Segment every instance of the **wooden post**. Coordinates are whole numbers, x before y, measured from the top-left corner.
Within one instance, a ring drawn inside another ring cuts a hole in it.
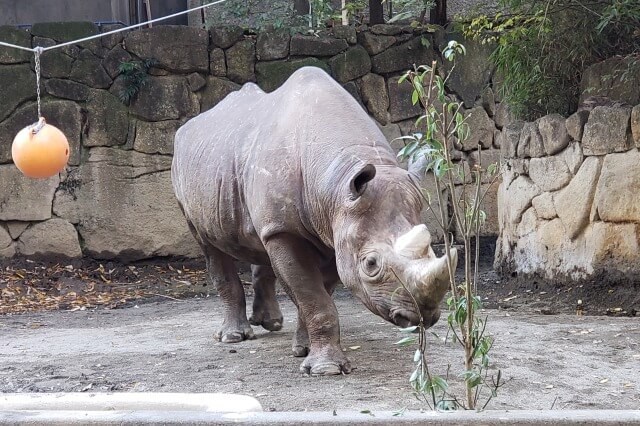
[[[348,26],[349,24],[349,20],[347,11],[346,6],[347,2],[346,0],[342,0],[341,2],[342,10],[341,8],[342,24],[344,26]]]
[[[153,19],[151,13],[151,8],[150,1],[152,0],[144,0],[146,7],[147,20],[151,20]],[[153,24],[151,23],[149,23],[147,27],[152,28]]]
[[[294,9],[297,14],[301,15],[305,15],[309,13],[309,0],[294,0]]]
[[[437,24],[435,25],[445,26],[447,23],[447,0],[436,0],[435,6],[430,12],[429,18],[431,24]]]
[[[371,25],[384,23],[383,9],[382,0],[369,0],[370,18],[369,20]]]

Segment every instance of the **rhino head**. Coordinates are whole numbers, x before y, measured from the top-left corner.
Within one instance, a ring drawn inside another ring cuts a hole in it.
[[[422,317],[425,327],[433,325],[440,317],[440,304],[450,286],[449,267],[446,256],[438,258],[431,249],[431,236],[426,226],[420,223],[420,214],[423,204],[420,192],[409,173],[395,165],[375,166],[368,164],[359,168],[350,178],[348,199],[344,201],[333,227],[336,253],[336,262],[341,280],[372,312],[401,327],[417,325]],[[455,270],[457,263],[457,252],[453,247],[450,252],[452,261],[451,270]]]

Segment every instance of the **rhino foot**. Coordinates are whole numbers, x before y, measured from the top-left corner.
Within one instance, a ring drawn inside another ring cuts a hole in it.
[[[308,345],[304,346],[299,344],[293,344],[292,349],[293,355],[296,357],[306,357],[309,353],[309,349]]]
[[[303,362],[300,367],[300,370],[304,373],[313,376],[321,376],[345,374],[349,374],[352,370],[349,360],[344,355],[341,350],[333,348],[320,348],[322,349],[312,351]]]
[[[247,322],[246,325],[241,325],[231,326],[223,324],[222,328],[215,333],[214,337],[219,341],[223,343],[236,343],[241,342],[245,340],[251,340],[256,338],[252,328]]]
[[[309,345],[310,347],[308,332],[303,320],[299,316],[298,321],[298,325],[293,337],[292,342],[292,352],[295,357],[305,357],[310,353]]]
[[[278,306],[276,306],[276,311],[264,310],[255,310],[249,319],[250,324],[257,326],[261,326],[265,329],[269,331],[278,331],[282,329],[283,325],[283,316]]]

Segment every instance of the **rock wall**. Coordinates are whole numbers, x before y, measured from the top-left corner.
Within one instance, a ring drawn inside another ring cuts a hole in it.
[[[45,181],[24,178],[11,162],[11,142],[16,132],[36,120],[35,79],[31,54],[17,50],[0,49],[0,81],[12,83],[0,86],[0,256],[26,255],[138,259],[156,256],[198,256],[200,252],[189,233],[173,196],[170,181],[170,168],[174,133],[186,120],[211,107],[248,80],[256,82],[266,91],[275,90],[294,70],[309,64],[327,71],[350,92],[377,122],[389,140],[410,133],[420,110],[412,105],[410,84],[397,85],[400,74],[414,65],[440,60],[440,49],[451,37],[443,32],[422,35],[409,27],[381,25],[369,28],[337,27],[321,37],[297,34],[281,28],[258,33],[231,26],[204,30],[196,27],[162,26],[129,32],[45,53],[42,57],[43,116],[66,133],[72,148],[69,165],[64,173]],[[463,100],[471,129],[470,141],[457,147],[456,156],[473,160],[478,142],[484,150],[483,158],[493,161],[499,158],[499,134],[509,115],[492,90],[492,69],[487,59],[487,47],[467,43],[468,55],[456,68],[448,84],[452,97]],[[30,31],[0,26],[0,39],[26,46],[50,45],[99,32],[92,23],[34,24]],[[127,104],[118,99],[133,86],[119,70],[121,63],[139,63],[143,60],[154,60],[143,85]],[[497,231],[496,188],[486,201],[491,221],[486,232],[493,236]]]
[[[597,280],[604,285],[619,283],[632,284],[640,281],[640,105],[630,107],[620,103],[607,102],[608,104],[580,110],[566,119],[558,115],[548,115],[532,123],[512,122],[504,130],[502,140],[502,153],[504,157],[504,176],[498,194],[500,232],[496,253],[496,267],[514,275],[535,276],[556,281],[574,281]]]

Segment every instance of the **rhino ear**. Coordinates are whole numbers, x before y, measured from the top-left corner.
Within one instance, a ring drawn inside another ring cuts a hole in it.
[[[376,169],[374,165],[370,164],[365,164],[353,175],[350,181],[350,190],[352,199],[354,200],[360,197],[364,192],[367,186],[367,183],[374,178],[376,173]]]

